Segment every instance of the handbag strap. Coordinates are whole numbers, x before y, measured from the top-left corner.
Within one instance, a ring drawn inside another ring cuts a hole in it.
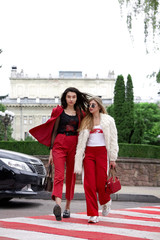
[[[110,168],[109,170],[108,179],[112,177],[114,180],[115,182],[116,174],[116,168]]]
[[[52,166],[53,165],[49,164],[47,170],[47,175],[48,177],[52,177]]]

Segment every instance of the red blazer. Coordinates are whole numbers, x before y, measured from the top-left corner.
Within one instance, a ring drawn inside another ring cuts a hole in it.
[[[45,123],[37,126],[29,130],[30,134],[35,138],[42,144],[43,144],[49,147],[51,143],[51,138],[53,129],[56,119],[60,116],[64,109],[60,106],[58,105],[55,109],[54,107],[51,114],[51,118]],[[81,119],[79,113],[78,115],[79,120],[79,124],[80,126]]]

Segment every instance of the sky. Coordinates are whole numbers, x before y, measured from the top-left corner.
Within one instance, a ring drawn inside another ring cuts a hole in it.
[[[59,71],[82,71],[84,77],[85,73],[89,77],[96,77],[96,73],[101,77],[107,77],[109,71],[114,71],[116,76],[122,74],[126,82],[128,73],[132,76],[134,91],[134,95],[144,98],[156,98],[159,87],[154,78],[150,79],[145,77],[160,69],[159,62],[160,52],[155,53],[151,52],[147,56],[144,42],[143,25],[143,21],[137,21],[133,29],[134,41],[131,40],[126,24],[125,19],[121,17],[118,0],[43,0],[0,0],[0,6],[1,10],[0,19],[0,49],[4,50],[0,56],[0,65],[3,65],[0,69],[0,95],[4,95],[9,93],[9,79],[12,66],[16,66],[19,73],[23,68],[24,74],[34,77],[38,74],[42,77],[48,77],[50,73],[54,77],[58,76]]]

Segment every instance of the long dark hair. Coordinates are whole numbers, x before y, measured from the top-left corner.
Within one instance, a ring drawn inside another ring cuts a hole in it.
[[[89,102],[89,98],[91,97],[90,95],[79,91],[78,89],[73,87],[71,87],[67,88],[62,94],[61,99],[61,104],[64,109],[67,107],[66,96],[68,92],[72,92],[76,93],[77,97],[77,100],[74,106],[74,108],[76,111],[80,111],[81,114],[82,112],[82,110],[86,112],[87,111],[87,107]]]

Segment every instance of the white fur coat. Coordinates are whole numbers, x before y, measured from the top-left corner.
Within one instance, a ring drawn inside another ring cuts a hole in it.
[[[118,154],[118,149],[119,151],[117,136],[117,131],[114,119],[110,116],[109,115],[100,113],[100,124],[102,128],[105,140],[105,141],[107,152],[108,157],[110,161],[116,161]],[[88,129],[83,129],[85,130],[80,131],[79,135],[78,140],[77,148],[75,158],[75,163],[74,172],[80,174],[81,174],[82,170],[83,160],[85,156],[85,150],[89,136],[90,132]]]

